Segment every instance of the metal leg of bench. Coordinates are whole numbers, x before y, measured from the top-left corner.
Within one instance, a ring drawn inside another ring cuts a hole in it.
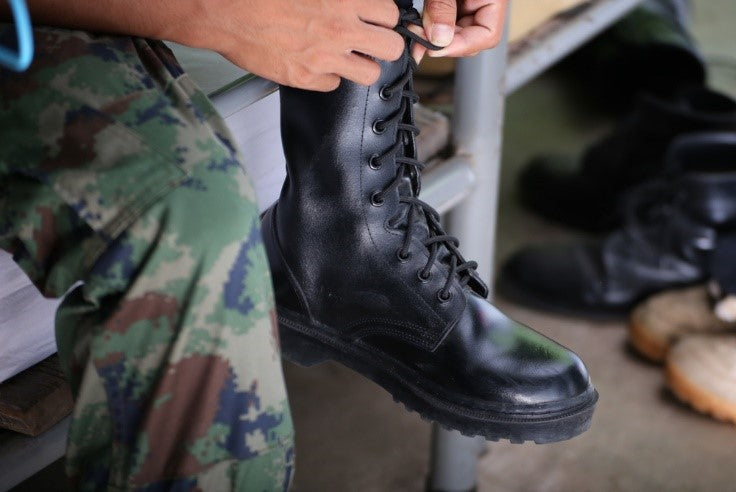
[[[507,50],[507,35],[501,44],[492,50],[484,52],[474,57],[460,60],[456,69],[453,126],[453,136],[456,153],[469,157],[477,180],[474,189],[465,200],[448,213],[449,232],[458,237],[465,257],[479,262],[478,273],[492,286],[492,270],[494,254],[498,191],[504,98],[503,84]],[[476,467],[479,455],[486,447],[486,441],[479,437],[471,438],[442,428],[435,424],[433,428],[431,464],[428,488],[433,491],[459,492],[474,490],[476,483]]]

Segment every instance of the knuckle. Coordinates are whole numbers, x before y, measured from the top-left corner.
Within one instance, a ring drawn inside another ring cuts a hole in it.
[[[334,18],[330,18],[323,22],[320,31],[321,31],[320,35],[325,39],[333,39],[340,40],[344,38],[348,30],[345,25],[345,23],[339,19]]]
[[[293,87],[297,86],[300,78],[297,72],[297,69],[289,64],[287,64],[282,77],[285,85]]]
[[[340,77],[334,76],[329,76],[324,78],[321,87],[324,92],[328,92],[337,89],[341,81]]]
[[[433,14],[454,14],[456,10],[456,4],[455,0],[429,0],[427,3],[427,9]]]
[[[290,68],[288,75],[290,81],[289,85],[296,87],[305,87],[307,88],[313,86],[319,77],[313,72],[302,66],[295,66]]]
[[[387,18],[391,20],[392,24],[398,24],[400,13],[398,6],[392,1],[387,4]]]
[[[491,33],[492,37],[495,42],[499,42],[502,38],[504,33],[504,27],[503,25],[499,25],[497,26],[496,26],[491,29]]]
[[[321,58],[317,50],[309,50],[304,53],[302,63],[299,67],[299,69],[305,72],[309,72],[318,70],[321,66]]]
[[[313,77],[306,77],[302,79],[301,84],[302,87],[313,90],[318,90],[322,87],[323,83],[319,78]]]
[[[494,48],[498,46],[501,41],[502,36],[502,32],[501,29],[492,29],[489,38],[487,45],[488,48]]]

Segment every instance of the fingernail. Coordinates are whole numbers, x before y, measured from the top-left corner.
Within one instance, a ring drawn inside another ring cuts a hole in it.
[[[444,47],[448,46],[452,42],[454,34],[454,27],[444,24],[436,24],[432,26],[431,33],[431,42],[436,45]]]

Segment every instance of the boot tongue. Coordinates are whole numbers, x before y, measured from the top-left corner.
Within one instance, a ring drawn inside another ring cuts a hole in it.
[[[429,229],[424,214],[419,210],[415,211],[414,223],[412,233],[413,238],[419,241],[424,241],[430,237]],[[400,197],[415,197],[414,188],[412,180],[409,176],[404,176],[401,181],[398,187],[398,192]],[[399,228],[405,229],[408,225],[409,212],[410,208],[409,204],[402,203],[400,206],[402,218],[398,225]]]
[[[440,225],[435,223],[436,212],[429,206],[418,200],[421,189],[420,171],[424,166],[417,160],[416,134],[418,130],[415,125],[413,107],[416,95],[413,89],[412,75],[410,72],[402,89],[403,96],[407,98],[408,104],[404,103],[404,111],[400,118],[401,124],[398,137],[403,139],[395,157],[404,157],[400,166],[401,177],[395,188],[399,197],[413,199],[408,202],[401,202],[396,216],[391,219],[393,227],[406,230],[407,235],[411,230],[411,240],[424,243],[434,235],[446,236]],[[483,297],[487,297],[488,289],[478,276],[472,263],[468,263],[460,256],[452,259],[451,246],[441,243],[434,243],[426,249],[437,252],[434,262],[449,265],[453,263],[463,277],[463,283]],[[407,65],[402,68],[411,72],[417,68],[409,54],[414,43],[423,44],[427,49],[438,50],[442,48],[432,44],[408,30],[407,24],[421,25],[419,13],[411,7],[411,0],[395,0],[401,9],[402,21],[395,30],[406,37],[407,43]],[[411,225],[408,222],[414,209]],[[430,222],[434,224],[430,232]],[[409,15],[405,20],[405,14]],[[454,237],[449,240],[455,241]]]
[[[412,184],[411,180],[408,176],[404,176],[399,184],[398,189],[399,196],[404,197],[413,197],[414,193]]]
[[[431,237],[427,220],[423,212],[419,209],[416,209],[414,217],[412,231],[412,239],[423,242]],[[412,179],[405,175],[397,189],[400,197],[415,197],[416,195],[413,191]],[[410,205],[403,203],[400,206],[401,221],[398,221],[397,228],[406,230],[408,225]],[[440,263],[445,265],[449,264],[451,255],[447,248],[441,244],[434,246],[441,249],[435,261],[436,263]],[[426,253],[429,254],[429,249]]]

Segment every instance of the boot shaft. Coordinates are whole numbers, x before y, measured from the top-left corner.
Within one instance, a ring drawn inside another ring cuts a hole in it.
[[[638,183],[655,176],[661,171],[666,162],[663,158],[673,140],[679,136],[694,132],[715,131],[736,131],[736,101],[725,95],[700,87],[684,93],[674,100],[668,100],[649,95],[642,95],[631,115],[620,124],[614,133],[589,148],[584,155],[582,166],[582,172],[585,177],[601,183],[615,183],[626,186]]]
[[[370,207],[371,191],[382,189],[396,174],[396,161],[387,157],[378,163],[376,157],[384,154],[397,141],[397,123],[382,126],[383,122],[400,110],[402,104],[401,89],[387,97],[385,88],[400,79],[407,69],[409,53],[407,48],[401,58],[394,62],[381,62],[381,75],[375,84],[366,87],[344,79],[336,90],[322,93],[284,87],[280,90],[282,139],[287,166],[287,176],[279,202],[284,209],[288,208],[288,214],[303,223],[320,223],[353,220],[363,215],[366,206]]]

